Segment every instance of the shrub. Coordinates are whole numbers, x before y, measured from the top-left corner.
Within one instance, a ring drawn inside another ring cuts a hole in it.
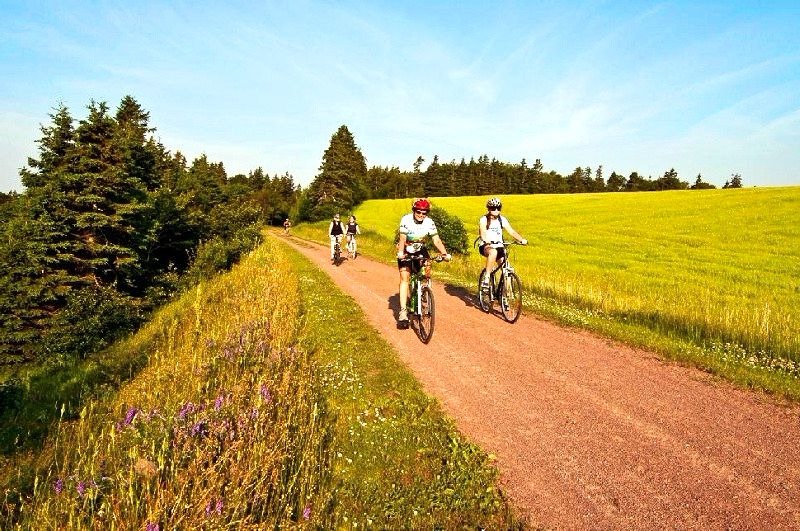
[[[137,299],[121,294],[113,288],[97,286],[87,286],[73,293],[62,311],[57,314],[50,327],[42,335],[41,348],[42,358],[54,362],[60,362],[83,358],[89,354],[102,349],[138,327],[143,322],[143,316],[140,310],[140,303]]]
[[[468,243],[467,232],[461,220],[441,208],[433,205],[429,214],[436,224],[439,234],[449,253],[465,254],[468,250],[469,245]]]

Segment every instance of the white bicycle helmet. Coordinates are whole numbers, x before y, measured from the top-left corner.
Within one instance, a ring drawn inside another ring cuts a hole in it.
[[[486,206],[487,210],[491,210],[495,209],[500,210],[502,209],[502,204],[500,199],[496,197],[493,197],[487,201]]]

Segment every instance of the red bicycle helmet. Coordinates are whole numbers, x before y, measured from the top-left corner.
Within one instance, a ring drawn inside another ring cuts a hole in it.
[[[430,202],[425,198],[416,198],[412,203],[412,210],[422,210],[428,212],[430,209]]]

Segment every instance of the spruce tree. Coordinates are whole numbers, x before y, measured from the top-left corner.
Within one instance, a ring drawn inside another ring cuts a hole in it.
[[[367,171],[365,159],[360,150],[356,145],[353,136],[346,126],[342,125],[332,136],[329,146],[324,153],[319,173],[309,187],[305,200],[308,204],[304,208],[312,220],[320,220],[331,216],[335,212],[346,213],[363,200],[368,194],[365,183]]]

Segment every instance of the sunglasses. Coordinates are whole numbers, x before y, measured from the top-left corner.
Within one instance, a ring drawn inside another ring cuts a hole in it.
[[[415,209],[414,212],[418,214],[422,214],[427,215],[428,213],[428,211],[427,210],[423,210]]]
[[[500,212],[501,210],[501,208],[493,208],[488,211],[492,212]]]

